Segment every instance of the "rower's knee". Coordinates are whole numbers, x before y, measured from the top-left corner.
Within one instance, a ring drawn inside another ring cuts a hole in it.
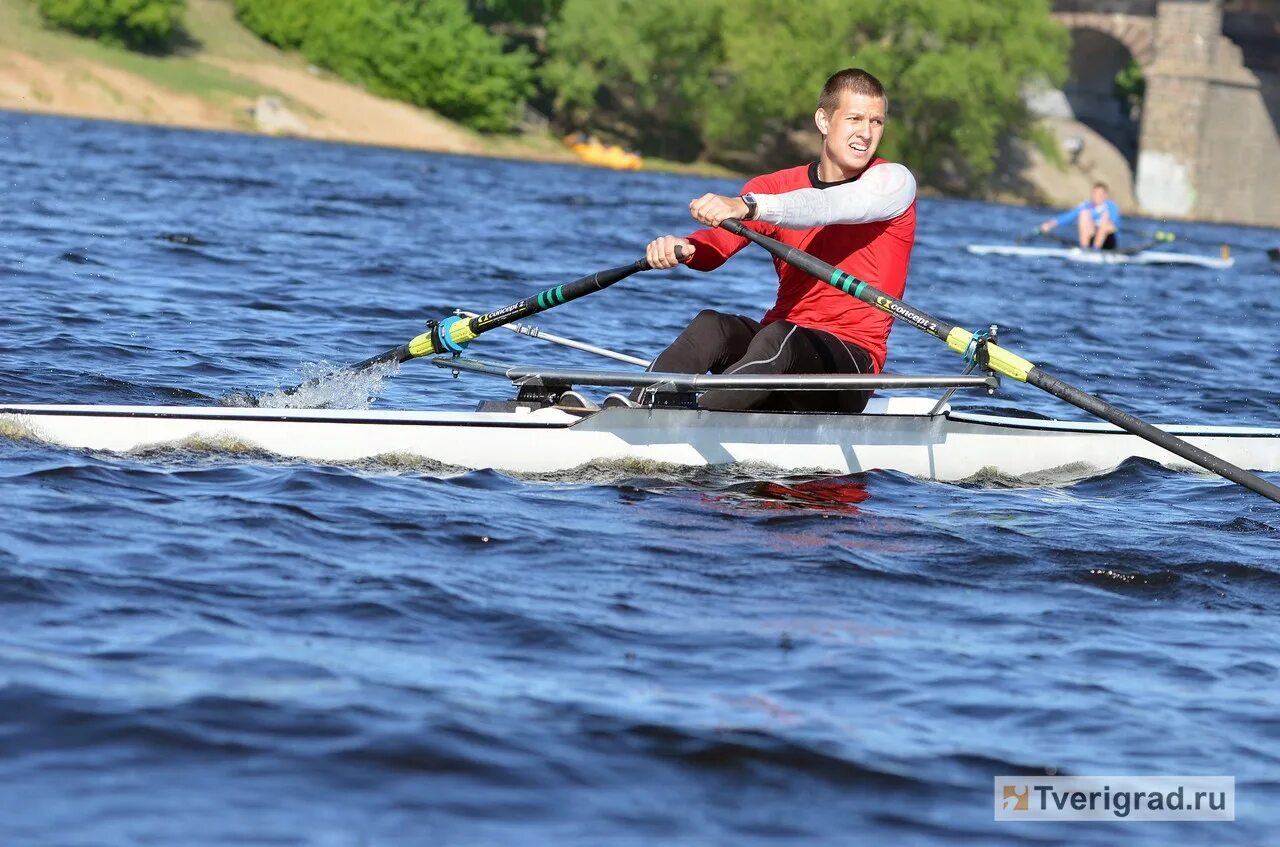
[[[795,325],[785,321],[776,321],[763,327],[755,337],[759,344],[767,344],[775,350],[790,332],[795,329]]]
[[[692,319],[682,334],[700,337],[705,337],[709,335],[723,335],[725,328],[731,319],[729,315],[710,309],[703,309]]]
[[[712,323],[710,324],[718,324],[731,317],[713,309],[702,309],[694,318],[691,322],[691,325]]]
[[[778,374],[788,372],[792,359],[792,351],[787,348],[789,336],[797,329],[796,325],[783,321],[778,321],[763,327],[752,338],[740,360],[728,369],[727,373],[754,373],[758,374],[773,373]]]

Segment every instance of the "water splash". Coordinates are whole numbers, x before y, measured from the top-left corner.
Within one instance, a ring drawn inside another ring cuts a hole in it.
[[[283,388],[261,395],[251,395],[238,392],[225,396],[221,401],[222,405],[242,407],[311,409],[318,408],[341,409],[368,409],[380,394],[385,380],[397,374],[400,368],[399,363],[387,362],[357,371],[323,361],[303,365],[302,380],[296,387]]]
[[[0,439],[16,441],[40,441],[39,435],[30,426],[25,417],[17,416],[5,416],[0,418]]]

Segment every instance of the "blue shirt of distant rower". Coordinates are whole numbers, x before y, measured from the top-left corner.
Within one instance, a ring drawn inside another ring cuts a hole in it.
[[[1119,233],[1121,218],[1118,207],[1113,200],[1109,199],[1100,204],[1095,204],[1090,200],[1086,200],[1075,207],[1059,215],[1055,220],[1057,225],[1064,225],[1076,221],[1081,211],[1089,210],[1095,226],[1101,222],[1104,210],[1106,212],[1115,230]]]

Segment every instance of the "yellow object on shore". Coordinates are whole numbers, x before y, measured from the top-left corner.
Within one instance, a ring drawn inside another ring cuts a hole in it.
[[[643,166],[643,159],[639,154],[628,151],[617,145],[605,144],[596,139],[579,133],[566,136],[564,141],[583,161],[589,164],[621,170],[640,170]]]

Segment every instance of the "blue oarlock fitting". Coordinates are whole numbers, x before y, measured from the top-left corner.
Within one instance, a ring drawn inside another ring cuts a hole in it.
[[[449,316],[438,322],[432,322],[432,346],[439,351],[443,352],[447,351],[456,356],[462,352],[469,342],[455,342],[451,336],[451,329],[453,325],[463,320],[461,316]]]

